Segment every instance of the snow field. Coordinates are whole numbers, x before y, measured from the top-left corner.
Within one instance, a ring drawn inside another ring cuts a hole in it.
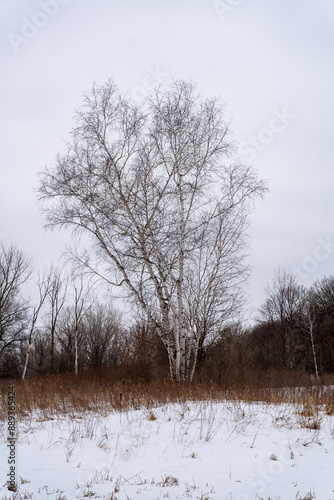
[[[263,404],[223,401],[201,401],[166,405],[154,408],[110,413],[104,411],[53,415],[37,412],[19,421],[18,451],[19,489],[15,494],[6,488],[7,457],[6,432],[5,426],[1,427],[0,499],[28,499],[68,500],[89,498],[154,500],[191,498],[203,500],[302,499],[334,500],[334,417],[308,406]]]

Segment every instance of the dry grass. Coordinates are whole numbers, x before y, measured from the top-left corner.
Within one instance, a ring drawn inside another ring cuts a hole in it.
[[[7,385],[15,384],[16,390],[17,415],[22,417],[21,425],[23,433],[28,429],[42,428],[47,420],[55,420],[50,425],[62,425],[67,420],[69,426],[68,435],[64,441],[65,462],[70,462],[72,453],[81,438],[95,439],[101,450],[110,451],[111,434],[102,419],[113,411],[119,411],[124,425],[120,434],[124,436],[124,428],[130,437],[133,448],[144,443],[152,429],[151,423],[162,418],[169,422],[173,420],[174,430],[171,438],[182,444],[192,441],[194,435],[202,441],[211,441],[224,424],[229,421],[227,444],[241,433],[245,433],[249,425],[261,428],[261,415],[270,415],[274,426],[303,427],[311,437],[302,444],[307,446],[318,438],[320,426],[331,425],[332,419],[325,416],[333,413],[334,386],[313,386],[298,388],[269,388],[257,387],[223,388],[213,384],[191,384],[175,385],[165,380],[148,383],[112,378],[112,371],[102,370],[79,375],[76,379],[73,375],[59,375],[31,378],[26,380],[0,381],[1,418],[7,418]],[[97,483],[108,481],[112,483],[112,491],[107,500],[117,499],[120,488],[127,480],[121,477],[113,478],[109,467],[95,472],[91,479],[80,487],[80,498],[94,497]],[[164,488],[164,497],[168,498],[170,489],[179,484],[179,479],[167,473],[160,481],[152,480],[151,485]],[[297,492],[296,500],[311,500],[315,493],[311,489],[309,493]],[[135,481],[139,494],[148,481],[136,476]],[[26,491],[9,498],[16,500],[32,498]],[[201,492],[197,500],[211,500],[211,492]],[[121,457],[129,451],[118,451],[118,436],[114,451]],[[186,486],[194,495],[199,494],[199,487]],[[273,453],[268,458],[277,462],[278,456]],[[188,431],[194,424],[197,430],[192,435]],[[199,458],[194,451],[187,456],[194,459]],[[58,500],[67,500],[60,490]],[[251,444],[256,446],[257,431]],[[171,410],[169,403],[178,403]],[[329,427],[331,434],[334,435],[334,427]],[[141,412],[127,412],[134,409]],[[295,456],[291,450],[291,460]],[[216,402],[224,403],[217,407]],[[191,401],[199,403],[192,406]]]
[[[50,419],[57,415],[64,414],[76,416],[84,411],[99,411],[102,415],[113,410],[120,411],[144,408],[148,410],[148,418],[154,420],[154,408],[164,404],[191,401],[242,401],[247,403],[260,402],[275,404],[289,403],[297,405],[301,421],[305,427],[314,428],[319,424],[319,411],[323,411],[330,416],[334,413],[334,386],[312,386],[300,388],[265,388],[261,387],[231,388],[223,388],[217,385],[196,383],[176,385],[167,380],[156,381],[148,383],[115,378],[114,372],[106,370],[96,370],[80,374],[77,378],[71,374],[50,375],[22,380],[0,380],[0,419],[4,420],[7,415],[7,390],[8,385],[14,384],[16,388],[16,409],[18,417],[30,415],[34,411],[38,411],[41,419]]]
[[[179,486],[179,480],[173,476],[171,475],[166,475],[161,481],[156,483],[156,486],[165,487]]]
[[[316,496],[315,493],[313,489],[311,489],[310,492],[305,495],[301,496],[299,492],[297,493],[296,498],[298,500],[312,500],[317,497]]]

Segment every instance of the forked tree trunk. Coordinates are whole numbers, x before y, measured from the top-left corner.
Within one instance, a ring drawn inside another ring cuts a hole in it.
[[[197,363],[198,349],[195,349],[195,352],[192,353],[193,357],[187,363],[188,353],[185,342],[184,345],[179,350],[179,354],[177,357],[177,350],[173,347],[168,347],[167,349],[169,365],[169,370],[172,382],[180,383],[187,382],[191,382],[193,379]],[[186,362],[182,365],[183,360]]]

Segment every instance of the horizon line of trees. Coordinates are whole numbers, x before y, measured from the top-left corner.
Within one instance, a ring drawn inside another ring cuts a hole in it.
[[[32,262],[12,244],[6,246],[0,242],[0,377],[23,377],[68,372],[76,374],[91,367],[123,367],[124,376],[135,376],[148,381],[157,378],[167,377],[169,373],[168,355],[155,324],[139,310],[129,326],[121,313],[110,303],[101,302],[89,282],[68,275],[53,266],[39,277],[36,284],[39,293],[34,305],[23,297],[22,290],[32,275]],[[255,378],[259,379],[272,370],[279,372],[307,373],[317,379],[325,375],[334,373],[334,275],[316,281],[309,289],[298,283],[295,274],[279,269],[275,274],[272,284],[266,288],[266,300],[258,310],[255,323],[250,326],[238,321],[228,321],[203,342],[198,351],[196,378],[227,384],[231,380],[244,383]]]

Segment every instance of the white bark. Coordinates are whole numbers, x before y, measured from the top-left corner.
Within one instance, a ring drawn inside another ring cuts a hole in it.
[[[304,330],[305,331],[309,334],[312,348],[312,352],[315,374],[316,374],[316,378],[318,381],[319,377],[318,366],[316,354],[314,338],[314,314],[312,311],[312,307],[310,303],[308,298],[306,296],[305,301],[305,307],[304,318],[302,326]]]
[[[316,376],[317,381],[319,377],[317,361],[315,349],[314,339],[313,330],[313,321],[311,321],[310,324],[310,336],[311,340],[313,357],[315,370]]]

